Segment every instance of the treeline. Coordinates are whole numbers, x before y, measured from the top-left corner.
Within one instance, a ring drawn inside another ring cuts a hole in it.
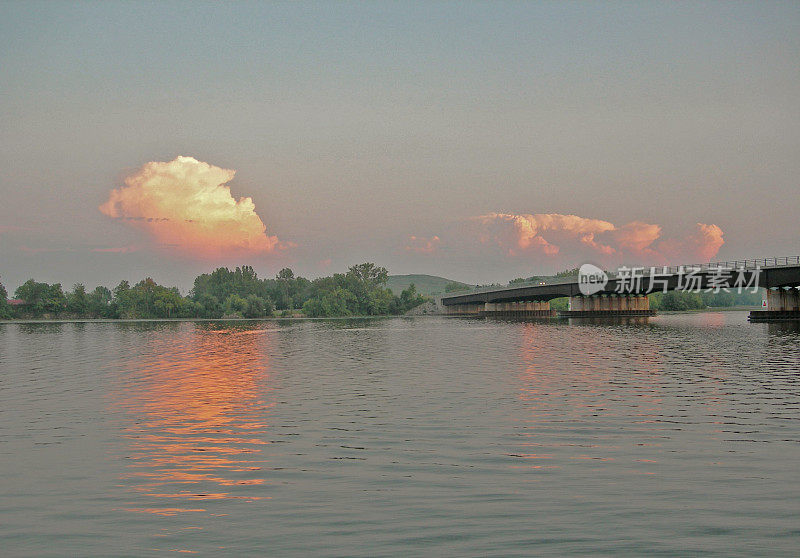
[[[695,310],[710,307],[757,306],[761,306],[762,294],[760,289],[756,293],[746,290],[740,293],[734,290],[727,291],[721,291],[717,293],[711,292],[670,291],[665,293],[659,292],[650,294],[650,308],[654,310]]]
[[[445,285],[444,292],[447,293],[465,291],[469,291],[473,289],[472,286],[457,282],[451,281]]]
[[[573,268],[558,272],[554,275],[546,276],[532,276],[525,278],[520,277],[511,280],[508,284],[509,285],[537,282],[552,280],[553,278],[559,279],[571,277],[577,277],[579,273],[579,268]]]
[[[445,285],[444,293],[467,291],[478,289],[489,288],[495,288],[502,287],[502,285],[498,283],[480,284],[474,286],[474,287],[462,283],[454,282],[450,282]]]
[[[388,271],[369,262],[349,268],[347,273],[311,280],[295,276],[291,269],[285,268],[273,279],[260,279],[252,267],[220,268],[197,277],[188,296],[182,296],[178,288],[161,286],[148,277],[132,286],[124,280],[112,290],[100,285],[88,293],[83,284],[76,284],[71,291],[65,292],[60,283],[50,284],[28,280],[16,290],[14,305],[8,303],[6,289],[0,283],[0,319],[19,318],[96,318],[119,319],[182,318],[261,318],[275,315],[276,311],[284,315],[293,315],[297,310],[310,317],[321,317],[402,314],[427,300],[412,285],[396,296],[386,286]]]

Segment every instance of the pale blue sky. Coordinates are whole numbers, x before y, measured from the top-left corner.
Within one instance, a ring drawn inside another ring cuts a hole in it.
[[[234,196],[252,196],[269,233],[297,245],[280,256],[260,256],[249,261],[265,276],[288,264],[307,276],[326,274],[364,260],[374,261],[397,273],[433,273],[471,282],[496,281],[562,269],[586,256],[564,249],[557,259],[532,254],[515,258],[482,243],[471,233],[469,218],[493,212],[571,214],[623,224],[637,220],[662,225],[665,237],[678,236],[698,222],[717,224],[726,233],[720,259],[800,253],[800,187],[800,3],[796,2],[338,3],[72,3],[0,2],[0,276],[11,290],[27,278],[93,285],[151,275],[161,282],[188,286],[193,276],[213,265],[147,248],[148,236],[100,213],[97,208],[124,177],[150,161],[167,161],[184,154],[238,172],[231,185]],[[408,235],[441,238],[435,255],[404,251]],[[133,245],[141,248],[132,254],[97,253],[91,249]]]

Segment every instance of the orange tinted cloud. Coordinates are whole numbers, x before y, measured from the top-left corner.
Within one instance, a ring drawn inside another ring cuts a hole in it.
[[[510,255],[515,255],[520,251],[531,249],[537,250],[547,255],[555,255],[559,253],[560,247],[547,240],[544,234],[548,232],[557,232],[576,239],[581,243],[605,254],[614,252],[612,247],[599,243],[595,239],[596,235],[616,229],[612,223],[596,219],[585,218],[574,215],[552,214],[517,214],[491,213],[477,218],[483,225],[495,228],[499,225],[501,229],[505,226],[511,226],[511,238],[507,236],[507,231],[503,231],[493,239],[507,249]],[[512,245],[508,247],[509,239]]]
[[[432,254],[436,251],[440,242],[440,238],[437,235],[429,238],[423,237],[419,237],[410,235],[404,249],[405,251],[423,254]]]
[[[698,262],[703,262],[712,259],[718,252],[720,248],[724,243],[722,229],[716,225],[710,224],[697,223],[693,232],[685,238],[681,239],[672,239],[664,241],[659,247],[660,251],[668,258],[674,260],[682,254],[689,254],[694,256]]]
[[[621,249],[636,254],[647,255],[651,255],[652,251],[651,246],[660,238],[662,229],[659,225],[646,223],[639,221],[635,221],[615,229],[613,236]]]
[[[724,234],[721,228],[713,224],[709,224],[697,223],[697,230],[688,240],[692,245],[692,249],[704,260],[714,257],[724,243],[723,236]]]
[[[485,243],[496,243],[512,256],[536,252],[551,256],[559,255],[561,247],[554,239],[571,244],[575,248],[586,247],[601,255],[632,256],[655,263],[670,261],[681,261],[687,258],[699,261],[707,261],[715,256],[724,242],[722,229],[716,225],[699,223],[691,233],[683,238],[661,240],[662,229],[660,225],[636,221],[619,226],[607,221],[571,215],[553,214],[518,214],[493,213],[475,217],[482,226],[481,240]]]
[[[180,156],[170,162],[148,162],[137,172],[125,178],[123,187],[112,190],[107,202],[100,206],[100,211],[110,217],[123,220],[147,231],[163,246],[173,247],[191,255],[203,257],[237,254],[272,253],[286,247],[276,236],[267,236],[266,227],[256,212],[254,203],[250,197],[234,199],[227,183],[233,179],[235,171],[214,166],[190,157]]]

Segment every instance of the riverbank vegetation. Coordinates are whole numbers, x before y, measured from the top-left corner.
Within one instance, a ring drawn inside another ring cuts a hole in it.
[[[733,290],[729,291],[711,292],[670,291],[665,293],[659,292],[649,295],[651,309],[669,311],[696,310],[708,308],[721,308],[739,306],[760,306],[763,295],[760,288],[755,294],[750,290],[744,290],[740,293]]]
[[[424,302],[426,298],[417,293],[413,284],[397,295],[386,287],[388,271],[369,262],[351,267],[346,273],[311,280],[296,276],[290,268],[282,269],[275,278],[260,279],[252,267],[220,268],[197,277],[190,292],[184,297],[176,287],[164,287],[148,277],[131,286],[128,281],[121,281],[113,290],[101,285],[88,292],[83,284],[74,285],[72,290],[65,292],[60,283],[50,284],[28,280],[14,292],[15,298],[9,302],[5,288],[0,284],[0,319],[76,318],[135,319],[166,318],[264,318],[277,314],[287,316],[300,314],[312,317],[399,315]]]

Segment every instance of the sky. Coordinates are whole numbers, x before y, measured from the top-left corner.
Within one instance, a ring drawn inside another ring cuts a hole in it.
[[[676,264],[800,254],[800,2],[576,2],[388,3],[2,2],[0,13],[0,280],[11,292],[26,280],[110,286],[147,277],[188,290],[195,276],[219,266],[252,265],[261,276],[272,276],[285,266],[313,279],[367,260],[388,268],[391,274],[426,273],[478,284],[551,273],[589,262],[604,266]]]

